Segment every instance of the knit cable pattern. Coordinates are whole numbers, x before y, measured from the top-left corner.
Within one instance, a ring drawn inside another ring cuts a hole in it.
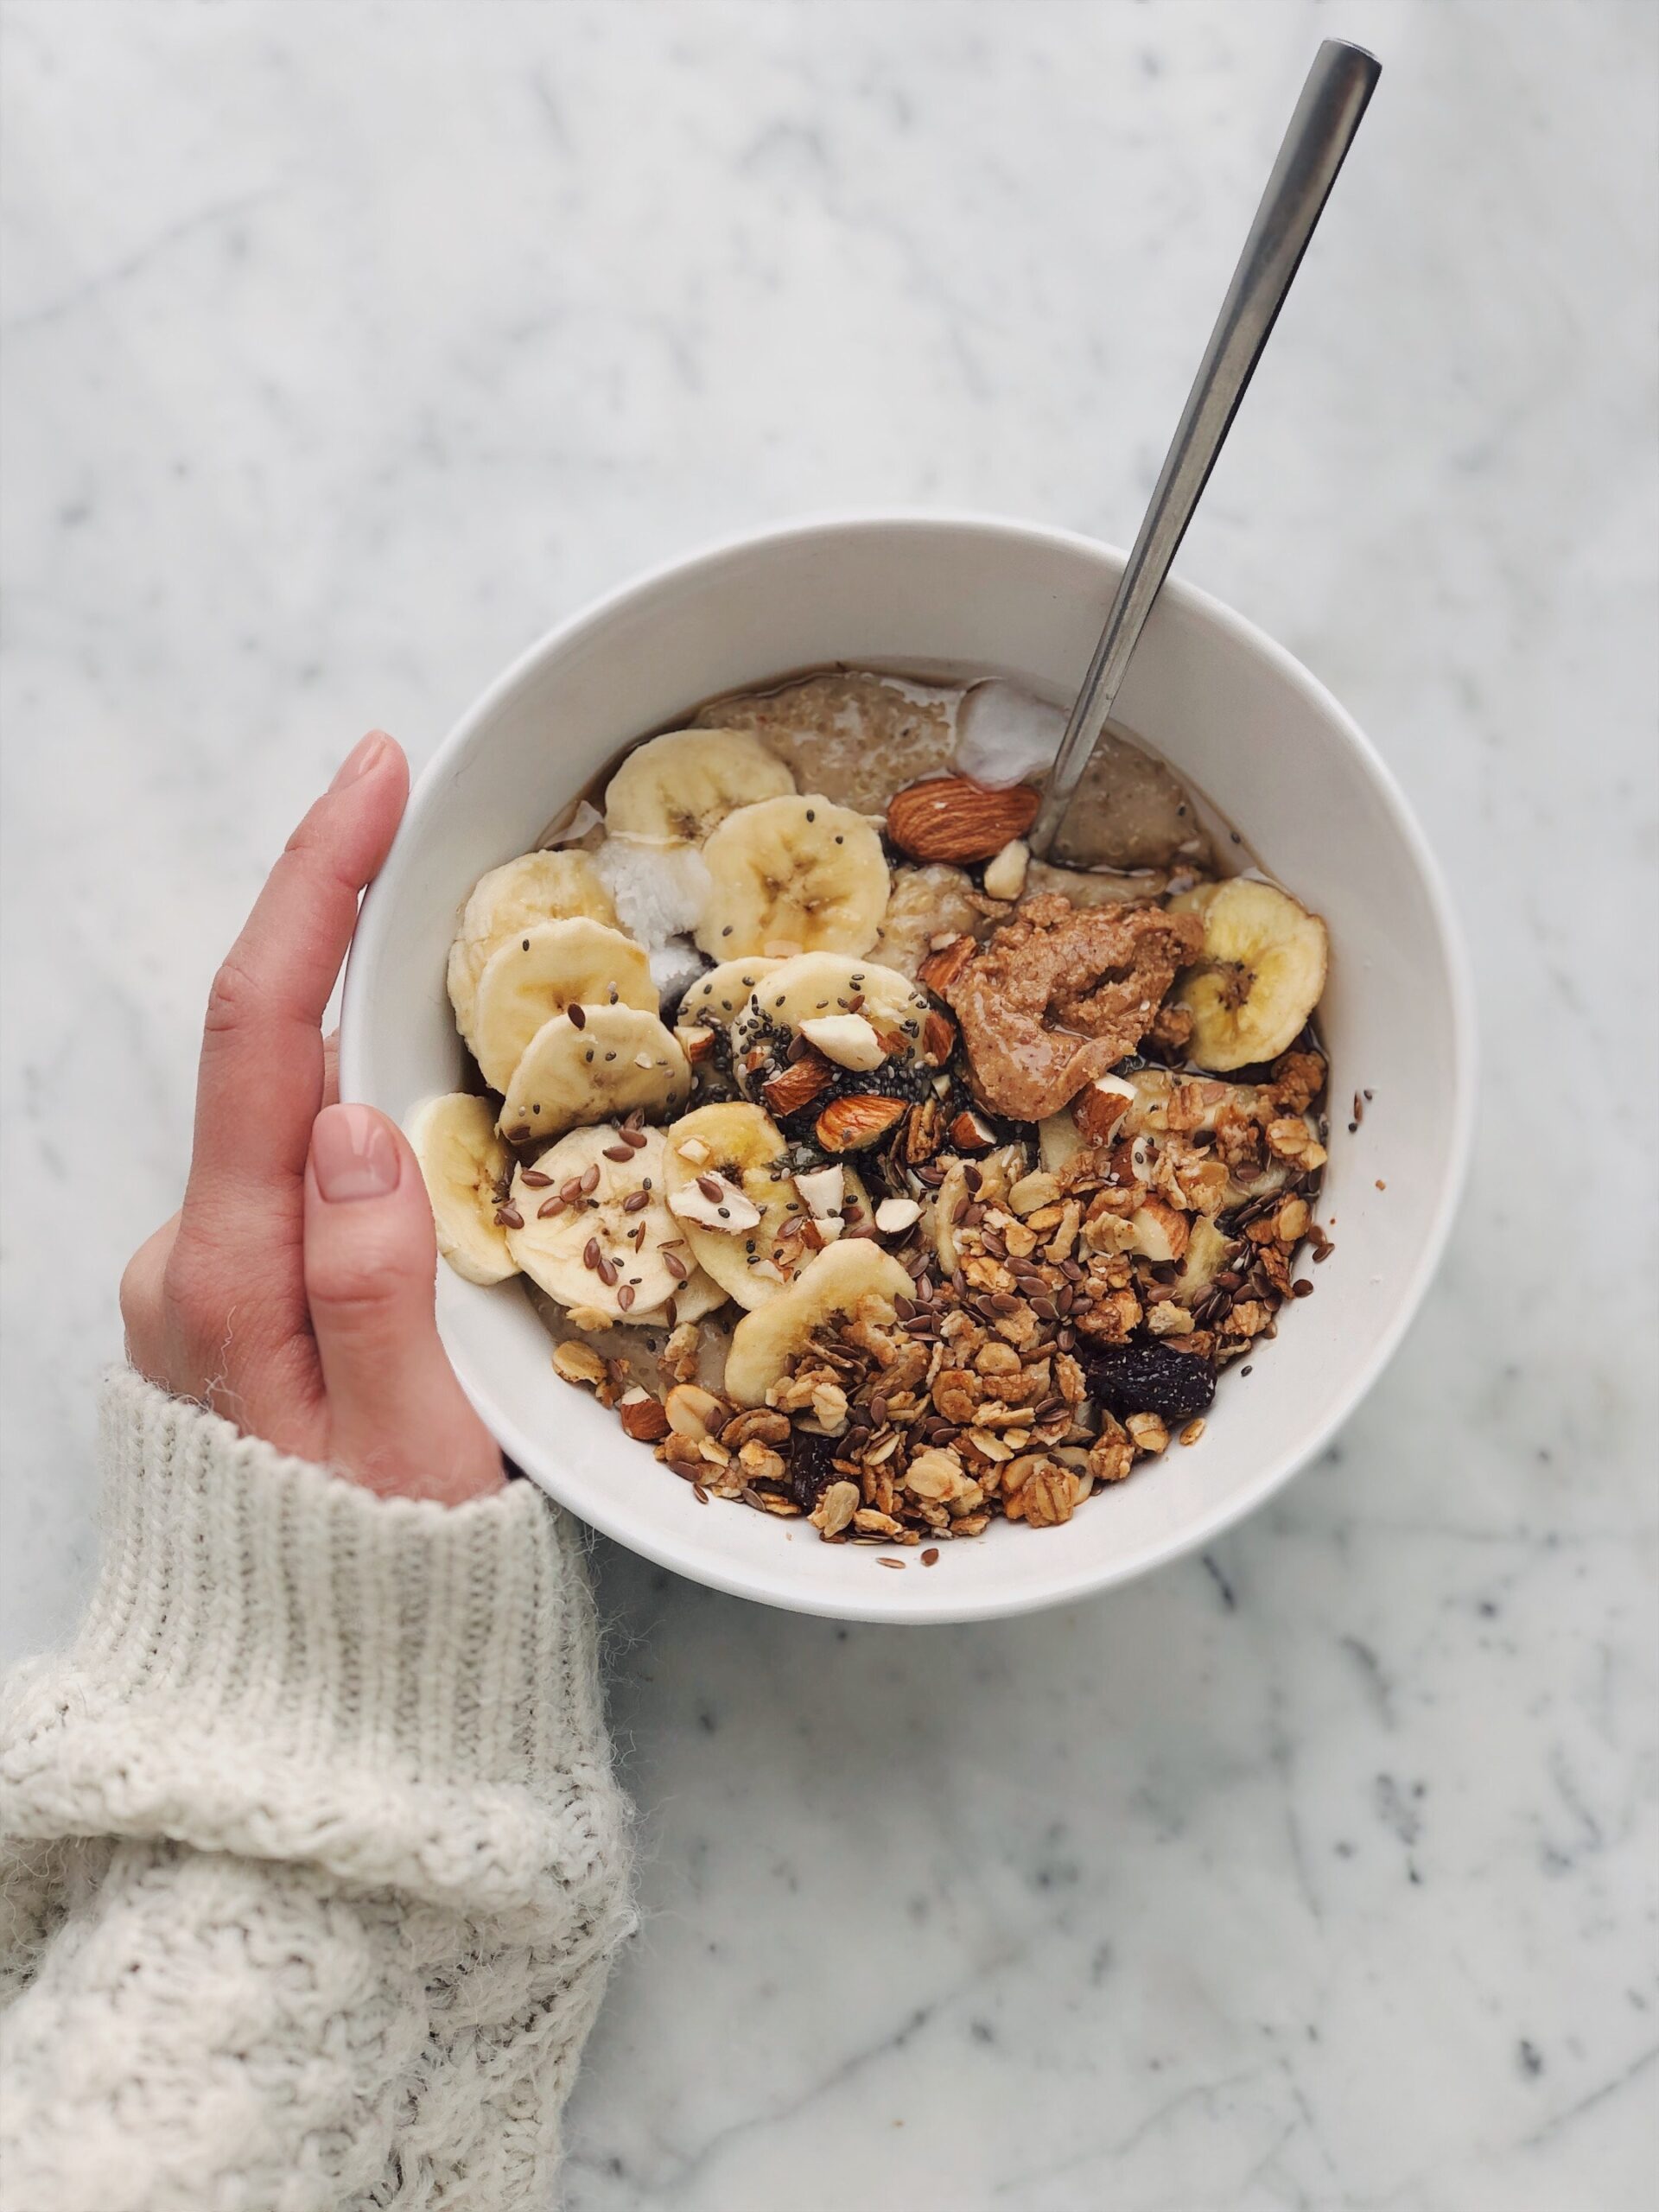
[[[98,1588],[74,1643],[16,1674],[0,1707],[0,1857],[8,1906],[0,2004],[0,2200],[10,2212],[325,2211],[341,2207],[540,2207],[550,2201],[559,2112],[615,1945],[632,1926],[626,1808],[612,1777],[599,1700],[593,1606],[569,1522],[527,1483],[460,1508],[377,1497],[321,1468],[288,1458],[126,1372],[104,1394],[105,1542]]]

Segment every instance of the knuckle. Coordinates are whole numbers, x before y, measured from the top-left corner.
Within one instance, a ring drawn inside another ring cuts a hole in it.
[[[154,1319],[157,1305],[156,1272],[146,1248],[142,1248],[128,1262],[121,1276],[118,1292],[118,1308],[123,1326],[130,1333],[149,1326]]]
[[[227,955],[215,974],[209,994],[204,1027],[207,1034],[220,1034],[245,1028],[255,1017],[261,995],[255,977],[236,952]]]
[[[307,1254],[306,1281],[309,1301],[335,1329],[370,1332],[390,1326],[393,1319],[407,1312],[411,1294],[424,1286],[427,1272],[398,1255],[370,1250]]]
[[[361,887],[343,866],[336,842],[325,824],[314,818],[315,810],[292,832],[277,862],[275,873],[300,877],[325,893],[334,893],[354,899]]]
[[[228,1300],[227,1290],[211,1256],[182,1235],[175,1242],[163,1268],[161,1284],[162,1303],[188,1332],[203,1334],[225,1319]]]

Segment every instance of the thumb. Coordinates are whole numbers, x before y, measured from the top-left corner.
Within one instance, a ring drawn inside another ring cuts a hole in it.
[[[436,1249],[429,1205],[414,1154],[393,1122],[365,1104],[336,1104],[325,1108],[314,1122],[305,1182],[304,1280],[328,1406],[331,1459],[358,1481],[383,1494],[431,1497],[454,1503],[498,1489],[504,1479],[499,1450],[462,1391],[437,1336],[434,1306]]]

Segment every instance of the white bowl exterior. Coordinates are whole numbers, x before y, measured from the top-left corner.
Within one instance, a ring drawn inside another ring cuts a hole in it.
[[[934,1569],[882,1570],[871,1550],[823,1545],[808,1528],[696,1497],[589,1397],[555,1376],[547,1338],[517,1283],[481,1290],[439,1268],[439,1325],[462,1382],[512,1458],[574,1512],[644,1555],[714,1586],[798,1611],[882,1621],[946,1621],[1026,1611],[1125,1580],[1203,1541],[1268,1497],[1324,1443],[1374,1381],[1416,1308],[1439,1255],[1461,1184],[1472,1111],[1473,1026],[1460,944],[1432,858],[1392,781],[1351,720],[1297,662],[1240,619],[1192,588],[1167,584],[1148,624],[1116,711],[1238,826],[1268,868],[1328,921],[1334,951],[1320,1021],[1332,1054],[1332,1140],[1321,1212],[1338,1248],[1245,1378],[1228,1372],[1200,1444],[1169,1451],[1052,1532],[994,1524],[982,1540],[946,1548]],[[642,579],[551,634],[502,677],[456,728],[419,783],[391,857],[365,901],[347,976],[341,1028],[342,1090],[404,1121],[420,1099],[456,1085],[462,1058],[444,988],[445,957],[461,903],[480,873],[517,853],[620,747],[708,696],[823,662],[996,669],[1063,700],[1080,679],[1122,563],[1121,554],[1076,536],[983,518],[895,516],[803,524],[719,547]],[[1375,1093],[1358,1135],[1347,1135],[1345,1102],[1360,1088]]]

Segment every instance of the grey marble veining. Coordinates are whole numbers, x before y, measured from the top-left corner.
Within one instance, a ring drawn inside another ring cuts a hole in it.
[[[1381,743],[1447,862],[1478,966],[1487,1067],[1477,1173],[1446,1269],[1411,1341],[1328,1459],[1211,1553],[1109,1599],[1028,1622],[920,1634],[803,1623],[719,1599],[601,1547],[616,1729],[642,1813],[644,1931],[614,1983],[569,2112],[575,2212],[950,2207],[952,2212],[1636,2210],[1655,2140],[1653,1281],[1654,913],[1653,17],[1640,0],[1561,11],[1495,1],[692,1],[690,5],[19,4],[4,10],[5,1393],[7,1646],[63,1630],[88,1573],[92,1378],[118,1344],[113,1291],[126,1251],[174,1205],[186,1152],[196,1025],[209,974],[287,828],[360,729],[383,722],[421,759],[482,682],[548,622],[633,570],[728,529],[829,505],[924,504],[997,509],[1129,536],[1313,42],[1347,30],[1383,54],[1382,88],[1179,564],[1303,655]]]

